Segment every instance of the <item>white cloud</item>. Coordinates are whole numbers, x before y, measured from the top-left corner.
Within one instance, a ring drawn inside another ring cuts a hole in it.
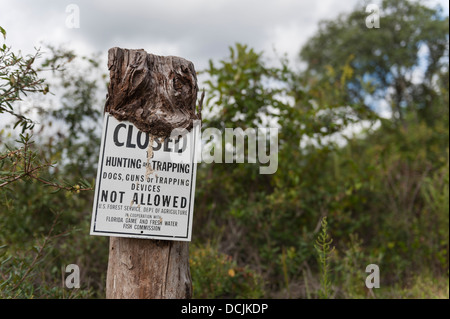
[[[108,49],[114,46],[133,48],[143,48],[152,53],[164,55],[179,55],[193,61],[198,70],[207,66],[208,59],[220,59],[228,54],[228,47],[237,42],[245,43],[259,51],[265,50],[268,56],[273,57],[273,47],[279,55],[286,53],[290,59],[295,59],[301,47],[317,29],[318,22],[323,19],[331,19],[341,12],[350,12],[359,0],[344,1],[336,0],[306,1],[290,0],[195,0],[191,1],[179,0],[152,1],[136,0],[119,1],[115,0],[98,0],[94,1],[82,0],[31,0],[11,1],[1,0],[0,22],[8,32],[8,43],[26,52],[32,52],[34,46],[39,45],[42,41],[54,44],[65,43],[84,55],[101,51],[105,56]],[[66,8],[70,4],[77,4],[80,10],[80,29],[68,29],[65,23],[67,17]],[[448,13],[448,4],[442,0],[432,0],[430,4],[441,3]]]
[[[155,54],[170,55],[180,55],[193,61],[197,69],[206,67],[209,58],[218,59],[227,55],[229,46],[237,42],[245,43],[258,50],[269,50],[270,55],[274,46],[279,54],[288,53],[288,57],[296,57],[301,46],[314,31],[320,19],[331,18],[338,12],[351,9],[355,0],[345,2],[334,0],[312,2],[288,0],[268,1],[219,0],[211,1],[203,0],[187,1],[177,0],[155,1],[140,1],[136,0],[120,1],[101,0],[95,1],[80,0],[75,2],[50,0],[42,1],[22,0],[2,3],[1,24],[8,32],[8,43],[27,52],[32,52],[33,47],[43,42],[55,43],[65,43],[83,54],[100,51],[106,53],[109,48],[115,46],[134,48],[143,48]],[[67,29],[65,22],[67,17],[66,6],[73,3],[79,6],[80,12],[80,29]]]
[[[316,32],[319,20],[335,18],[339,13],[352,11],[358,1],[323,0],[319,1],[276,0],[175,0],[155,1],[133,0],[122,1],[114,0],[44,0],[38,1],[30,0],[12,1],[0,0],[0,24],[8,31],[7,44],[12,46],[14,51],[21,50],[25,53],[32,53],[35,46],[39,46],[43,43],[64,44],[78,53],[87,55],[100,52],[105,71],[108,49],[115,46],[127,48],[142,48],[152,53],[162,55],[177,55],[193,61],[197,71],[207,67],[209,59],[218,60],[228,56],[228,47],[237,42],[246,44],[258,51],[264,51],[267,58],[273,62],[276,55],[280,56],[286,53],[293,68],[301,47]],[[66,26],[67,13],[65,8],[70,4],[77,4],[80,10],[80,29],[71,29]],[[379,104],[379,112],[385,117],[391,116],[390,106]],[[440,3],[448,15],[448,3],[442,0],[431,0],[429,5]],[[413,81],[420,81],[420,73],[413,74]]]

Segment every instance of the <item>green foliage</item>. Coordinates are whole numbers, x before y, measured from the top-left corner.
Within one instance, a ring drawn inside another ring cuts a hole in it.
[[[428,236],[428,240],[427,244],[432,246],[430,250],[434,262],[438,261],[442,269],[448,269],[449,265],[449,243],[448,239],[449,235],[449,171],[448,148],[447,151],[447,164],[441,168],[432,175],[424,179],[424,183],[422,188],[422,195],[424,198],[424,204],[426,208],[424,209],[425,219],[423,227],[427,227],[431,231],[435,225],[438,225],[437,230],[435,227],[433,234]]]
[[[209,67],[205,72],[209,75],[209,79],[204,82],[207,87],[206,111],[212,114],[204,124],[208,127],[213,127],[221,130],[232,127],[240,127],[244,130],[248,127],[257,127],[262,125],[267,117],[277,116],[273,110],[284,107],[279,95],[283,92],[278,86],[283,86],[283,70],[267,67],[263,61],[262,53],[258,53],[244,45],[237,43],[234,47],[230,47],[230,53],[229,57],[219,62],[219,67],[215,65],[213,61],[209,61]]]
[[[100,128],[103,120],[102,113],[103,98],[106,93],[106,86],[104,82],[106,75],[101,72],[97,55],[91,58],[83,57],[77,57],[74,52],[61,48],[49,46],[50,56],[43,63],[43,67],[48,66],[60,69],[54,75],[56,81],[55,85],[60,91],[60,100],[56,106],[43,112],[49,127],[42,127],[42,129],[55,130],[51,123],[55,123],[57,138],[50,139],[52,151],[59,154],[59,160],[65,162],[64,169],[74,176],[81,176],[88,181],[95,178],[101,132]]]
[[[448,276],[437,277],[426,272],[418,276],[414,276],[407,284],[402,286],[398,284],[388,288],[386,291],[380,291],[377,296],[378,298],[387,299],[449,299],[449,280]]]
[[[368,274],[363,271],[368,264],[369,261],[375,264],[380,264],[380,258],[376,259],[375,256],[368,256],[362,239],[360,239],[358,234],[349,234],[349,243],[346,243],[345,247],[341,247],[341,252],[336,251],[335,259],[332,262],[335,275],[335,283],[338,288],[336,292],[336,298],[356,299],[365,298],[370,296],[369,291],[365,286],[365,281]]]
[[[321,220],[321,230],[316,240],[315,247],[318,254],[318,259],[321,270],[321,276],[320,280],[321,288],[319,292],[319,297],[325,299],[329,299],[332,295],[332,283],[330,279],[330,259],[334,251],[335,247],[331,247],[333,240],[328,233],[328,223],[325,216]]]
[[[13,52],[4,42],[0,47],[0,115],[10,114],[15,122],[14,128],[18,126],[22,128],[22,134],[27,130],[32,129],[34,125],[33,121],[20,112],[15,106],[17,101],[21,101],[27,94],[39,93],[47,94],[49,90],[48,86],[44,85],[44,79],[39,76],[35,65],[35,61],[40,55],[39,50],[33,55],[29,55],[25,57]],[[6,31],[0,27],[0,31],[6,41]]]
[[[322,23],[317,34],[307,42],[300,55],[307,66],[301,73],[291,70],[286,59],[269,64],[263,53],[237,43],[220,62],[212,62],[203,73],[207,78],[203,126],[220,129],[279,125],[278,171],[271,175],[260,175],[258,164],[198,164],[194,229],[190,262],[195,298],[252,298],[267,297],[312,298],[393,298],[448,297],[449,208],[448,189],[449,181],[448,48],[448,17],[417,2],[383,1],[382,6],[381,29],[367,29],[364,24],[366,14],[362,4],[352,13]],[[20,58],[3,45],[0,72],[6,72],[0,83],[0,116],[12,116],[20,131],[2,121],[0,159],[0,245],[0,298],[54,298],[103,297],[107,260],[107,238],[88,236],[99,143],[102,97],[105,87],[105,77],[96,57],[79,57],[74,52],[52,47],[39,68],[35,66],[40,56]],[[70,291],[62,286],[63,267],[73,263],[80,265],[82,288]],[[38,108],[39,124],[34,124],[18,106],[25,93],[34,98],[38,95],[46,107]],[[364,285],[366,265],[374,263],[380,266],[383,287],[369,292]],[[423,81],[419,83],[410,79],[422,58],[416,54],[422,45],[428,48]],[[392,107],[393,118],[380,118],[373,107],[380,100]],[[45,68],[52,70],[52,83],[40,82]],[[28,77],[29,91],[16,89],[19,81]],[[366,128],[352,136],[345,133],[359,125]],[[48,99],[47,87],[51,87],[56,98]]]
[[[219,101],[204,118],[205,126],[221,127],[243,125],[248,128],[254,121],[254,117],[236,116],[236,110],[252,96],[240,93],[239,104],[234,100],[235,88],[239,86],[239,70],[255,70],[256,79],[270,74],[274,83],[281,81],[279,85],[263,85],[269,82],[247,81],[247,87],[259,82],[259,94],[278,102],[270,114],[259,104],[261,114],[275,119],[280,125],[279,168],[275,175],[267,176],[258,175],[256,167],[246,164],[200,165],[198,191],[201,199],[196,205],[197,224],[202,224],[199,240],[212,236],[223,243],[227,253],[238,253],[243,262],[262,270],[273,296],[280,295],[273,291],[285,289],[291,297],[310,297],[319,289],[310,275],[310,268],[315,265],[314,232],[318,216],[327,215],[333,226],[333,236],[336,243],[336,258],[328,265],[335,270],[331,277],[338,288],[335,297],[367,297],[362,273],[368,263],[377,262],[383,269],[383,282],[405,281],[418,273],[432,269],[438,276],[444,272],[448,258],[445,204],[445,194],[438,202],[443,206],[426,220],[423,214],[429,207],[427,184],[442,188],[436,179],[428,180],[437,170],[443,174],[448,171],[445,151],[448,147],[448,82],[444,79],[446,60],[430,61],[428,67],[438,81],[427,90],[420,90],[412,84],[402,95],[407,101],[407,110],[402,111],[400,127],[396,118],[388,119],[379,118],[371,109],[366,97],[370,93],[378,100],[392,83],[381,85],[368,62],[374,61],[374,67],[395,74],[394,61],[409,64],[409,73],[414,70],[416,63],[405,61],[407,55],[417,60],[417,51],[412,47],[396,51],[388,40],[392,28],[374,31],[350,22],[360,16],[362,25],[366,15],[364,11],[357,10],[347,17],[324,23],[319,35],[308,43],[303,52],[309,50],[310,58],[303,55],[309,67],[303,74],[292,74],[282,60],[279,68],[266,68],[263,55],[238,44],[218,68],[215,64],[207,70],[212,79],[207,85],[208,101]],[[438,43],[446,39],[442,29],[444,18],[438,13],[415,2],[408,12],[428,34],[420,34],[422,43],[426,37],[433,38],[427,44],[436,46],[432,54],[443,56]],[[369,52],[369,42],[382,45],[387,63],[378,65]],[[368,128],[355,137],[346,137],[342,134],[350,125],[364,123]],[[420,115],[420,102],[431,98],[426,110],[435,113],[435,118]],[[389,11],[397,4],[386,1],[386,23],[396,19]],[[365,41],[353,41],[347,45],[341,44],[350,39],[364,37]],[[334,143],[336,139],[346,140],[346,145]],[[321,65],[316,60],[329,53]],[[388,104],[395,100],[395,95],[385,99]],[[419,91],[420,98],[411,97]],[[432,231],[432,227],[439,228],[440,232]],[[286,247],[290,247],[288,259]],[[408,28],[403,36],[408,37]]]
[[[220,252],[210,244],[200,246],[193,246],[190,250],[190,261],[191,273],[193,281],[193,298],[260,298],[264,296],[264,286],[262,278],[254,271],[247,267],[238,266],[236,262],[229,256]]]
[[[92,289],[77,289],[66,291],[64,284],[64,278],[60,278],[59,286],[56,281],[50,278],[55,275],[64,274],[64,269],[55,269],[54,264],[48,262],[55,262],[51,255],[57,255],[57,246],[55,242],[57,239],[68,235],[68,233],[53,234],[59,216],[56,216],[48,234],[41,239],[36,241],[34,246],[30,247],[30,251],[23,251],[16,246],[11,248],[5,245],[0,247],[0,274],[2,277],[2,282],[0,285],[0,296],[2,299],[7,298],[25,298],[29,299],[36,298],[82,298],[91,297],[95,294]],[[43,269],[47,270],[44,273]]]
[[[35,123],[25,115],[27,111],[18,107],[21,99],[47,95],[49,86],[42,76],[46,72],[51,71],[60,76],[64,66],[75,58],[70,54],[61,54],[68,59],[57,64],[46,64],[41,68],[35,66],[41,56],[39,52],[32,57],[24,58],[16,55],[7,47],[3,46],[0,71],[14,75],[7,79],[2,77],[0,102],[2,119],[0,159],[0,243],[2,247],[0,259],[0,294],[1,298],[74,298],[99,296],[103,294],[101,279],[104,273],[106,258],[106,252],[79,230],[89,228],[90,216],[87,212],[91,203],[91,195],[85,192],[93,189],[91,181],[87,181],[88,174],[83,176],[79,171],[64,169],[64,163],[67,155],[62,155],[72,143],[65,135],[58,133],[49,136],[44,133],[44,125],[40,125],[39,130],[34,132]],[[82,271],[82,288],[73,290],[64,288],[64,266],[73,263],[79,264]],[[83,101],[88,105],[94,105],[88,90],[80,81],[75,83],[77,89],[72,88],[73,82],[62,85],[68,92],[71,88],[80,95],[89,97]],[[38,109],[42,123],[50,123],[49,113]],[[8,125],[9,117],[4,113],[8,113],[18,122],[13,126]],[[93,276],[100,279],[94,283],[83,279]],[[21,133],[16,135],[15,129],[18,125],[22,127]],[[105,243],[105,239],[96,239],[95,243]],[[96,143],[94,136],[89,136],[91,142]],[[56,84],[52,89],[57,90],[61,87]],[[82,115],[77,121],[85,120]],[[63,107],[68,108],[71,106],[67,103]],[[79,112],[86,113],[84,108]]]
[[[367,103],[369,96],[376,100],[387,100],[395,118],[402,122],[408,112],[412,112],[431,123],[440,118],[433,102],[440,97],[434,91],[435,79],[447,73],[444,66],[448,63],[448,44],[449,22],[442,9],[433,9],[417,1],[399,0],[382,0],[380,8],[380,17],[381,25],[379,29],[368,29],[365,24],[367,14],[365,10],[367,3],[362,1],[352,13],[340,15],[337,19],[320,22],[319,30],[301,50],[301,57],[308,65],[307,74],[321,77],[325,75],[328,67],[338,68],[351,57],[350,65],[353,69],[354,75],[346,85],[349,103]],[[423,71],[423,79],[414,82],[414,74],[420,64]],[[419,52],[428,52],[423,56]],[[338,80],[337,76],[332,80]]]

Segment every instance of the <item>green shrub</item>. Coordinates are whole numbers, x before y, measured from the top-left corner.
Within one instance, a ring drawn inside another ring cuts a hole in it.
[[[190,263],[193,286],[193,298],[260,298],[264,296],[263,283],[262,278],[254,271],[247,267],[238,266],[236,262],[229,256],[218,251],[218,249],[209,244],[202,246],[192,245],[190,249]]]

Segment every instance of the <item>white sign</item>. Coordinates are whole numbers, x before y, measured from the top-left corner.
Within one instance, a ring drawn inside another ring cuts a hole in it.
[[[117,120],[106,112],[104,122],[91,224],[91,235],[97,235],[168,240],[191,241],[196,174],[195,149],[199,126],[195,126],[191,131],[177,137],[167,138],[163,140],[152,136],[139,130],[130,122]]]

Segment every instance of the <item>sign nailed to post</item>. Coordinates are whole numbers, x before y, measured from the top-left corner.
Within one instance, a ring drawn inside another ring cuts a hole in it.
[[[155,137],[138,129],[131,123],[127,121],[119,121],[106,112],[105,116],[99,160],[91,225],[91,235],[97,235],[183,241],[190,241],[191,237],[196,177],[196,170],[195,149],[199,126],[195,126],[190,132],[170,137],[164,139]]]

